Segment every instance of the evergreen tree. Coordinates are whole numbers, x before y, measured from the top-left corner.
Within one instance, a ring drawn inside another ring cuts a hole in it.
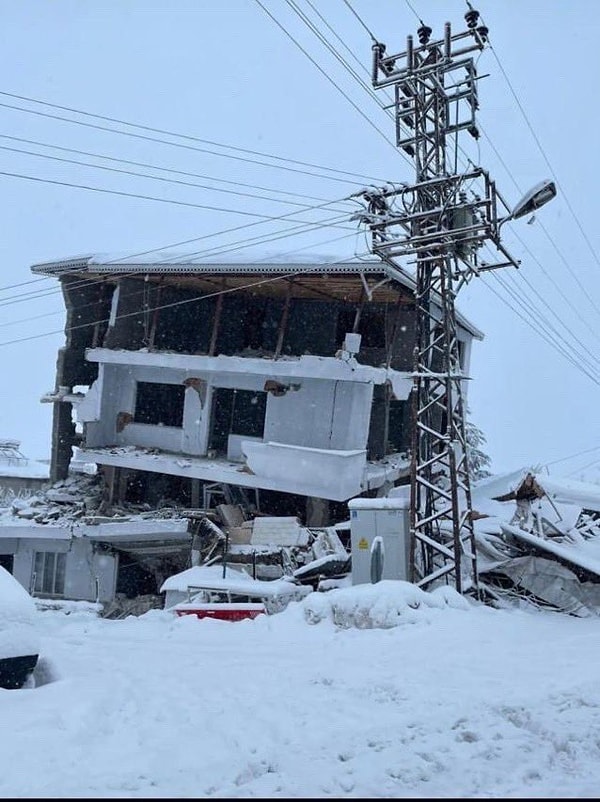
[[[479,428],[471,421],[467,419],[465,423],[466,447],[468,464],[470,476],[472,481],[476,481],[483,479],[492,475],[488,469],[491,465],[491,459],[487,453],[482,449],[486,442],[485,436]]]

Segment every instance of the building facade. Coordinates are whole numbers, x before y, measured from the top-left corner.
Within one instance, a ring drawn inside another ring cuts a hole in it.
[[[381,495],[408,476],[411,427],[410,403],[415,335],[414,284],[409,274],[375,259],[366,261],[287,263],[237,262],[223,263],[108,261],[90,256],[34,265],[33,273],[54,276],[60,281],[66,305],[66,344],[58,353],[55,390],[43,399],[54,404],[51,479],[65,478],[76,447],[79,460],[97,466],[105,479],[108,502],[124,499],[152,503],[169,496],[190,507],[205,507],[216,493],[230,501],[249,500],[268,514],[297,514],[308,525],[319,526],[348,515],[345,501],[359,495]],[[461,316],[458,325],[462,371],[468,374],[472,341],[483,335]]]

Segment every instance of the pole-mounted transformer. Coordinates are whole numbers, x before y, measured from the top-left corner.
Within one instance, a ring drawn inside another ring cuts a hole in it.
[[[469,6],[465,30],[454,35],[448,22],[441,40],[431,40],[432,30],[423,23],[417,32],[418,44],[408,35],[405,52],[388,55],[384,43],[373,44],[372,86],[393,89],[396,145],[414,160],[416,176],[413,185],[389,185],[356,193],[365,200],[366,210],[358,216],[367,224],[371,238],[371,251],[396,269],[400,258],[414,266],[416,330],[412,400],[413,409],[410,524],[412,581],[425,588],[449,582],[460,592],[479,592],[474,529],[465,430],[464,375],[456,328],[455,295],[469,279],[485,270],[519,265],[500,243],[499,228],[511,212],[486,171],[468,161],[465,170],[458,172],[458,139],[465,131],[477,140],[478,74],[472,54],[485,48],[489,30],[479,22],[479,13]],[[492,242],[497,251],[488,263],[479,256],[483,245]]]

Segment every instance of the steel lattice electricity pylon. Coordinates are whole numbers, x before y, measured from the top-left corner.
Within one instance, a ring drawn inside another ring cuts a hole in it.
[[[457,336],[455,297],[461,286],[480,271],[518,264],[500,243],[499,228],[506,216],[498,216],[499,205],[510,215],[510,210],[487,173],[470,162],[461,174],[457,170],[459,133],[466,131],[477,139],[478,76],[471,54],[486,47],[488,29],[479,23],[479,12],[468,8],[465,31],[454,35],[446,22],[443,40],[430,41],[432,30],[423,24],[418,31],[419,45],[409,35],[405,52],[387,56],[385,44],[374,43],[372,81],[375,88],[393,88],[397,145],[415,160],[416,183],[365,189],[360,193],[368,208],[358,216],[369,226],[372,251],[394,267],[398,258],[409,257],[415,262],[415,297],[416,317],[411,464],[411,551],[412,581],[424,588],[451,581],[459,592],[479,591],[465,430],[463,357]],[[497,246],[490,262],[483,262],[478,253],[486,242]],[[450,169],[449,146],[454,145],[454,166]]]

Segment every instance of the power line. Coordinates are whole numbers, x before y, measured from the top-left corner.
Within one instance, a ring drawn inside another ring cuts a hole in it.
[[[316,201],[325,201],[325,198],[307,195],[273,187],[267,187],[238,181],[234,181],[218,177],[181,170],[170,167],[164,167],[148,163],[119,158],[103,154],[71,148],[49,143],[4,134],[0,134],[0,138],[57,150],[64,152],[73,153],[124,164],[196,178],[214,181],[221,183],[275,193]]]
[[[254,0],[270,18],[301,51],[319,71],[344,97],[353,107],[382,138],[398,152],[396,146],[373,122],[362,110],[327,73],[286,29],[268,10],[260,0]]]
[[[551,462],[543,463],[543,465],[547,467],[557,464],[561,462],[567,461],[573,458],[596,451],[600,449],[600,445],[593,446],[594,447],[577,452],[553,461]]]
[[[561,290],[540,261],[534,254],[517,232],[513,232],[526,250],[561,294],[565,301],[575,312],[578,320],[582,320],[595,337],[599,336],[597,330],[590,327],[586,319],[581,317],[580,310],[576,309],[568,298],[564,296],[564,290]],[[584,288],[555,242],[545,227],[541,224],[544,232],[559,256],[595,310],[600,312],[590,295]],[[554,311],[538,291],[538,297],[552,313],[574,339],[592,359],[594,369],[597,361],[587,347],[564,322],[560,316]],[[494,151],[520,193],[522,192],[512,173],[490,138],[480,124],[480,127]],[[406,0],[407,4],[416,17],[422,21],[412,5]],[[495,59],[499,61],[497,54],[494,51]],[[528,281],[524,279],[532,288]]]
[[[362,26],[370,37],[373,42],[377,43],[378,41],[371,31],[358,14],[354,9],[348,0],[343,0],[344,3]]]
[[[340,222],[348,218],[345,217],[341,218],[338,217],[308,226],[299,226],[289,230],[278,233],[268,234],[258,237],[250,238],[201,251],[190,252],[183,254],[183,258],[206,258],[241,249],[258,244],[262,245],[276,240],[288,238],[320,229],[329,227],[336,221]],[[344,236],[354,236],[357,232],[353,230],[352,234]],[[347,227],[337,225],[336,227],[347,229]]]
[[[329,41],[325,35],[319,30],[317,25],[300,9],[294,0],[285,0],[290,7],[311,31],[342,65],[359,84],[363,88],[367,91],[372,98],[383,108],[371,87],[364,81],[347,61]],[[330,30],[332,30],[324,18],[315,8],[309,0],[306,1],[311,8]],[[337,38],[344,44],[340,38],[336,33]]]
[[[151,249],[141,252],[130,254],[111,260],[106,260],[98,264],[115,264],[164,250],[168,250],[203,240],[234,232],[270,222],[270,220],[262,220],[233,227],[218,231]],[[4,287],[0,290],[4,290],[49,280],[48,275],[30,281]],[[272,221],[297,222],[289,219],[300,212],[297,211],[271,218]],[[297,229],[303,229],[297,233],[303,233],[311,229],[302,227],[309,224],[303,223],[286,231],[291,236],[295,236]],[[261,236],[239,241],[232,244],[258,242],[264,237],[271,236],[266,234]],[[333,218],[328,221],[312,224],[316,229],[333,223],[338,218]],[[340,202],[345,199],[340,199],[314,207],[316,209],[326,208],[329,204]],[[71,271],[64,271],[62,275],[66,275]],[[72,272],[78,272],[76,267]],[[60,289],[55,292],[60,293]]]
[[[307,20],[306,16],[297,8],[296,4],[287,0],[288,5],[293,5],[296,11],[296,12],[321,40],[342,62],[351,73],[359,82],[360,84],[364,86],[364,82],[356,75],[355,71],[351,69],[345,60],[343,60],[324,38],[311,22]],[[540,299],[559,322],[573,338],[583,349],[585,353],[589,355],[591,361],[587,363],[594,369],[596,360],[591,354],[587,347],[573,332],[559,317],[550,306],[545,299],[540,297]],[[554,327],[546,318],[545,324],[553,329],[557,333],[556,327]],[[317,12],[318,15],[325,24],[333,31],[324,18]],[[307,0],[308,4],[315,10],[309,0]],[[526,281],[527,284],[531,287],[530,283]],[[582,359],[586,360],[585,355]],[[415,14],[414,9],[411,9]],[[523,244],[526,248],[525,243],[524,242]],[[539,313],[539,310],[535,310]],[[581,359],[581,355],[579,355]]]
[[[335,173],[339,175],[352,176],[352,178],[340,178],[322,173],[315,173],[278,164],[270,164],[252,159],[246,158],[186,144],[179,142],[172,142],[159,138],[121,130],[70,118],[0,102],[0,107],[9,109],[90,128],[185,149],[237,160],[244,162],[288,171],[345,183],[362,184],[354,179],[360,177],[369,180],[382,180],[352,172],[285,158],[218,143],[183,134],[177,134],[165,131],[168,135],[198,142],[204,142],[220,147],[252,154],[275,160],[301,164],[320,170]],[[0,91],[0,95],[15,97],[33,103],[53,108],[64,109],[74,113],[94,118],[107,120],[139,129],[162,132],[161,129],[156,129],[94,114],[81,110],[72,109],[43,101],[24,97]]]
[[[567,332],[580,347],[583,350],[579,351],[573,344],[568,344],[565,337],[565,346],[572,350],[576,358],[587,364],[588,368],[594,371],[598,371],[598,361],[588,348],[563,322],[559,316],[549,305],[544,299],[539,296],[531,283],[521,274],[519,274],[521,279],[545,305],[558,321],[558,326],[562,325]],[[550,330],[555,336],[560,337],[561,333],[557,328],[540,310],[535,304],[531,297],[526,295],[523,290],[516,286],[516,280],[513,275],[508,274],[502,278],[507,282],[510,282],[516,294],[523,298],[524,302],[528,307],[530,311],[535,313],[546,328]]]
[[[600,260],[581,222],[572,205],[566,192],[560,183],[547,154],[528,116],[500,59],[492,43],[489,41],[489,46],[513,97],[530,132],[551,174],[560,190],[567,206],[596,264],[600,267]]]
[[[576,342],[577,342],[586,354],[590,357],[591,361],[588,363],[591,369],[595,369],[595,359],[591,354],[587,347],[573,332],[559,317],[550,306],[545,299],[540,297],[540,299],[559,322]],[[287,0],[288,4],[293,6],[295,8],[296,12],[321,40],[325,45],[341,59],[337,53],[324,38],[311,22],[307,20],[306,16],[302,12],[298,10],[297,5],[290,0]],[[342,60],[344,65],[348,68],[352,75],[363,85],[365,84],[348,65],[346,61]],[[545,318],[545,325],[553,329],[557,333],[556,327],[555,327]],[[318,16],[328,25],[324,18],[319,14]],[[307,0],[308,4],[315,10],[309,0]],[[530,283],[527,281],[525,282],[531,287]],[[587,359],[583,356],[584,361]],[[535,310],[539,313],[539,310]]]
[[[569,360],[574,366],[578,367],[577,360],[587,366],[587,370],[596,375],[598,371],[598,361],[583,342],[578,339],[523,275],[519,273],[520,278],[533,292],[534,298],[543,302],[570,336],[581,346],[582,351],[570,343],[566,337],[562,337],[556,326],[552,323],[525,290],[516,286],[516,279],[508,273],[501,278],[493,274],[495,279],[514,299],[519,306],[526,311],[532,321],[536,322],[529,325],[547,342]],[[510,287],[508,283],[511,279]]]
[[[390,109],[380,102],[372,87],[368,85],[328,39],[319,29],[317,25],[300,9],[294,0],[285,0],[301,20],[338,61],[342,66],[378,106],[393,122],[394,116]],[[307,3],[319,18],[349,52],[353,53],[310,1],[306,0]],[[393,145],[395,152],[412,167],[410,160],[406,154]],[[392,144],[381,130],[377,128],[391,145]],[[368,70],[359,62],[362,68],[369,74]],[[320,67],[313,61],[316,67]]]
[[[241,225],[180,241],[134,253],[102,262],[102,264],[114,264],[155,253],[165,250],[169,250],[207,239],[242,230],[260,225],[264,225],[267,221],[262,220],[250,223],[246,223]],[[274,221],[283,220],[287,220],[293,217],[300,212],[296,211],[272,218]],[[315,209],[326,208],[327,204],[323,204],[320,206],[316,206]],[[340,201],[333,201],[334,204]],[[297,222],[291,220],[289,222]]]
[[[282,219],[277,217],[246,211],[182,201],[115,190],[110,190],[102,188],[50,179],[5,171],[0,171],[0,175],[31,181],[87,190],[97,192],[152,201],[213,211],[225,212],[229,214],[238,214],[246,216],[257,217],[267,220],[271,220]],[[303,212],[311,208],[307,207]]]
[[[410,0],[405,0],[406,5],[407,5],[410,10],[421,24],[423,24],[423,22],[421,18],[412,5],[409,1]]]
[[[489,43],[490,48],[518,106],[557,184],[559,184],[553,169],[539,139],[536,134],[502,64],[493,46]],[[525,249],[538,265],[544,274],[560,293],[564,300],[573,310],[576,314],[578,319],[585,325],[596,338],[600,337],[598,330],[590,326],[586,319],[581,317],[580,310],[576,309],[572,303],[564,294],[564,290],[559,287],[540,261],[534,254],[517,232],[513,232],[515,237],[519,240]],[[596,313],[600,314],[600,308],[594,301],[593,297],[586,289],[549,232],[541,221],[540,226],[564,265]],[[514,176],[489,136],[479,123],[480,129],[489,143],[504,168],[519,192],[524,194]],[[565,197],[566,202],[590,248],[591,245],[561,186],[561,192]],[[415,16],[422,24],[422,20],[419,16],[409,0],[405,0],[407,5]],[[594,253],[596,260],[600,267],[600,263]]]
[[[127,170],[101,165],[97,165],[87,162],[35,152],[23,149],[0,145],[0,150],[24,154],[68,164],[72,164],[105,171],[158,181],[223,193],[289,205],[299,206],[305,209],[310,208],[308,204],[298,203],[300,202],[267,197],[251,193],[243,192],[196,183],[173,179]]]
[[[491,286],[484,281],[483,285],[491,291],[499,298],[535,332],[543,338],[550,346],[564,357],[578,370],[583,373],[596,384],[600,385],[600,379],[588,370],[582,362],[573,357],[565,348],[564,345],[558,343],[553,337],[549,335],[537,321],[535,315],[531,315],[532,307],[527,308],[520,295],[512,289],[498,276],[492,273],[492,278],[496,280],[522,308],[530,314],[523,315],[501,295],[495,291]]]
[[[347,218],[338,216],[322,222],[307,225],[303,223],[293,228],[276,235],[264,235],[220,246],[207,250],[178,255],[178,259],[209,255],[216,255],[242,249],[249,244],[264,243],[283,238],[287,238],[319,229],[325,227],[329,227]],[[38,299],[61,293],[61,288],[35,291],[27,294],[21,294],[2,299],[0,303],[0,307]],[[81,287],[89,287],[106,282],[106,277],[97,280],[83,279],[70,285],[70,289],[77,289]],[[138,271],[123,273],[122,278],[140,275]],[[74,267],[73,271],[65,271],[62,275],[68,275],[69,272],[78,273],[78,269]],[[354,236],[354,233],[344,236]]]
[[[329,24],[323,15],[318,10],[311,0],[304,0],[307,4],[317,16],[324,24],[330,32],[342,45],[352,58],[367,75],[371,75],[369,71],[355,53],[339,35],[333,26]]]
[[[540,297],[540,299],[558,320],[560,324],[564,326],[566,330],[580,346],[583,349],[584,353],[588,355],[591,361],[588,363],[592,369],[595,369],[596,361],[585,344],[579,339],[567,325],[563,323],[559,317],[545,300]],[[419,20],[420,19],[414,8],[408,3],[411,10]],[[546,326],[550,326],[556,333],[556,328],[549,323],[546,318],[545,322]],[[582,359],[586,360],[585,355]],[[525,282],[530,286],[529,282]],[[306,1],[310,3],[310,0]],[[539,311],[537,310],[539,316]]]
[[[581,317],[581,313],[564,294],[564,288],[559,287],[540,261],[531,251],[519,234],[513,229],[511,229],[514,235],[521,243],[525,249],[538,265],[544,274],[562,296],[564,300],[576,314],[578,319],[581,320],[595,337],[599,336],[598,330],[590,326],[586,319]],[[590,293],[586,289],[549,232],[540,220],[539,224],[543,232],[553,247],[562,262],[565,266],[586,299],[597,313],[600,314],[600,307],[597,306]],[[495,154],[516,188],[518,192],[522,195],[523,191],[504,159],[483,127],[479,125],[482,132]]]
[[[600,459],[595,459],[590,462],[573,470],[568,473],[567,476],[571,476],[577,473],[581,473],[591,467],[597,465],[600,461]]]

